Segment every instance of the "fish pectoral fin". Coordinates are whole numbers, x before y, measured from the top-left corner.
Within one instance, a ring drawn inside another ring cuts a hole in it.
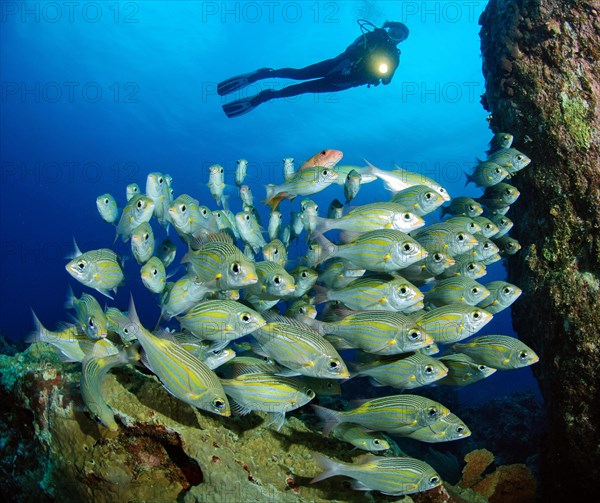
[[[351,483],[351,487],[355,490],[362,491],[370,491],[371,489],[363,483],[359,481],[356,480]]]
[[[285,421],[285,412],[270,412],[266,414],[267,418],[267,427],[273,425],[275,426],[277,431],[279,432]]]
[[[241,403],[229,397],[229,402],[231,410],[234,413],[241,416],[249,414],[253,411],[249,406],[245,404],[241,404]]]

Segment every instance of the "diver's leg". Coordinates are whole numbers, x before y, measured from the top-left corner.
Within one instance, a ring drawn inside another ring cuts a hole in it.
[[[276,69],[269,72],[268,78],[275,77],[284,78],[288,78],[296,80],[302,80],[313,79],[321,77],[325,77],[330,74],[330,72],[340,65],[341,62],[348,58],[343,54],[338,56],[300,69],[292,68],[286,68]]]
[[[279,90],[265,90],[258,94],[257,97],[264,94],[264,98],[261,103],[270,99],[285,98],[307,93],[320,93],[341,91],[358,85],[351,82],[340,80],[336,82],[335,80],[328,78],[321,79],[317,79],[293,85],[287,86]]]
[[[346,81],[342,79],[336,80],[329,78],[317,79],[297,84],[288,86],[280,90],[267,89],[262,91],[255,96],[242,99],[229,103],[223,105],[223,109],[227,116],[231,118],[248,113],[259,105],[273,99],[289,97],[307,93],[314,93],[335,92],[360,85],[363,83]]]

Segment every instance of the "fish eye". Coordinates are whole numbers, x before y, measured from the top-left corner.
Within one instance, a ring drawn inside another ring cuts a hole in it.
[[[249,323],[251,318],[249,313],[243,313],[241,316],[242,321],[245,323]]]
[[[144,205],[143,201],[142,200],[138,200],[137,205],[137,206],[140,210]]]
[[[458,234],[457,238],[459,242],[460,241],[464,241],[465,237],[463,234]]]
[[[480,290],[478,287],[474,287],[471,289],[471,293],[476,294],[478,294]]]
[[[158,271],[155,267],[152,271],[152,275],[155,276],[158,274]]]
[[[322,172],[323,176],[327,176],[329,174],[329,170],[323,170]]]
[[[126,328],[122,328],[124,329],[122,330],[125,335],[128,335],[129,333],[129,332],[128,328],[124,327]]]
[[[444,188],[442,187],[440,187],[439,190],[439,192],[443,193],[446,192]]]
[[[406,294],[408,290],[407,289],[405,286],[402,286],[399,291],[400,291],[400,293],[404,295],[405,294]]]
[[[519,154],[518,156],[517,154],[517,160],[521,161],[522,159],[523,161],[523,156]]]
[[[479,319],[481,315],[479,311],[474,311],[472,314],[472,316],[475,320]]]
[[[105,204],[109,204],[109,199],[107,198],[105,198],[104,201]]]
[[[307,278],[308,277],[308,273],[305,271],[304,270],[301,274],[302,279],[303,278]]]
[[[251,215],[247,214],[246,213],[245,218],[248,222],[250,220],[250,216]]]
[[[456,429],[456,432],[460,434],[461,433],[463,433],[464,429],[464,427],[460,426],[459,425]]]
[[[81,261],[77,263],[77,267],[81,270],[83,270],[84,269],[86,265],[85,262]]]
[[[379,439],[374,439],[373,442],[374,445],[379,446],[381,442],[380,441]]]
[[[469,271],[473,271],[475,268],[474,264],[470,263],[467,267],[467,268]]]
[[[522,351],[519,353],[519,357],[521,360],[525,360],[528,356],[528,352],[526,351]]]
[[[278,254],[278,250],[277,248],[273,248],[273,254],[276,254],[274,255]]]
[[[181,204],[180,207],[181,212],[185,212],[187,208],[185,204]]]
[[[202,214],[205,216],[207,215],[207,211],[204,207],[202,210]]]
[[[425,373],[428,374],[432,374],[434,369],[433,368],[431,365],[429,365],[425,367]]]
[[[403,219],[407,221],[410,221],[411,219],[411,214],[409,213],[404,213],[403,215]]]
[[[503,293],[507,295],[511,293],[511,289],[509,287],[505,287],[503,290]]]
[[[428,412],[428,414],[430,417],[434,417],[438,415],[438,411],[436,407],[431,407]]]
[[[235,262],[231,265],[231,270],[234,274],[238,275],[241,271],[241,267],[239,263]]]
[[[325,151],[324,149],[321,153],[322,156],[325,156],[327,153],[326,149]]]
[[[435,253],[433,257],[436,262],[440,262],[442,259],[442,255],[438,253]]]
[[[495,171],[496,174],[501,174],[501,172],[500,168],[496,168]]]
[[[221,172],[219,173],[224,173],[224,169],[222,168],[221,167],[219,171]]]
[[[429,192],[427,192],[425,195],[425,199],[429,200],[434,196]]]
[[[144,237],[144,240],[148,240],[149,238],[149,233],[145,233],[143,237]]]
[[[281,282],[281,278],[279,276],[275,276],[273,280],[276,285],[279,285]]]
[[[475,209],[475,206],[471,205],[468,206],[470,207],[468,207],[470,211],[475,211],[476,207]]]
[[[503,140],[507,141],[511,138],[507,135],[505,135],[504,137],[503,135]]]
[[[420,337],[420,332],[416,330],[415,330],[410,333],[409,333],[408,337],[412,340],[418,340]]]
[[[163,178],[161,177],[158,178],[158,183],[161,184],[163,183]]]
[[[88,323],[89,327],[93,329],[94,327],[95,329],[95,324],[93,319],[91,316],[88,321]]]
[[[409,243],[405,243],[403,246],[403,250],[406,252],[411,251],[412,249],[412,245]]]
[[[335,370],[339,368],[340,364],[341,363],[337,360],[332,360],[330,361],[329,361],[328,365],[330,369]]]
[[[501,225],[505,225],[509,222],[505,219],[503,217],[500,221]]]
[[[439,478],[438,476],[434,476],[430,478],[430,483],[433,484],[438,484],[439,480]]]
[[[478,368],[478,370],[482,372],[486,370],[486,366],[482,365],[479,365]]]
[[[224,400],[220,398],[217,398],[213,400],[213,404],[215,408],[219,410],[223,409],[225,405],[225,401]]]
[[[485,242],[487,243],[484,243],[483,248],[484,250],[488,250],[490,247],[490,246],[489,242]]]

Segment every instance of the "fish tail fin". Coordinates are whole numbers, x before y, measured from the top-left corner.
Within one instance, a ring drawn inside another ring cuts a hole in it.
[[[474,181],[473,176],[466,172],[464,173],[466,178],[465,187],[470,183],[474,183]]]
[[[339,474],[340,464],[324,455],[319,453],[313,452],[312,455],[315,462],[323,471],[311,480],[310,483],[312,484],[331,477],[335,476]]]
[[[313,410],[314,410],[321,421],[320,426],[323,430],[323,436],[328,436],[331,431],[339,424],[342,422],[341,414],[340,412],[316,405],[312,405]]]
[[[442,206],[440,207],[441,213],[440,218],[442,218],[448,213],[449,213],[448,207],[444,206]]]
[[[142,329],[142,325],[139,319],[132,294],[130,298],[130,303],[127,316],[130,322],[128,326],[129,331],[131,336],[135,336],[137,339]]]
[[[73,309],[75,305],[75,295],[71,286],[69,284],[67,288],[66,300],[64,304],[64,308],[67,309]]]
[[[315,232],[312,237],[314,239],[317,241],[321,248],[320,254],[314,258],[312,266],[315,266],[321,263],[330,258],[334,257],[337,250],[337,246],[326,238],[323,234]]]
[[[328,294],[328,290],[325,286],[315,284],[314,286],[313,284],[313,290],[315,291],[316,295],[314,301],[315,305],[323,303],[328,301],[329,299]]]
[[[34,325],[34,330],[25,338],[25,342],[30,343],[40,342],[44,342],[46,338],[45,335],[49,332],[43,325],[37,316],[33,309],[31,309]]]
[[[335,219],[332,219],[320,217],[316,216],[316,222],[315,233],[322,233],[327,232],[327,231],[332,229],[335,225]]]
[[[380,170],[366,159],[364,159],[364,160],[367,165],[366,167],[360,169],[358,173],[362,176],[365,175],[369,175],[377,177],[377,176],[380,171]]]

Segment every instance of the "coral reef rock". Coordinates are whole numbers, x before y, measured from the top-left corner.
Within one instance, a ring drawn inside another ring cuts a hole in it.
[[[600,367],[600,171],[599,163],[600,37],[599,5],[597,1],[553,0],[490,0],[480,19],[483,67],[487,87],[481,102],[492,113],[491,126],[496,131],[510,131],[516,137],[515,148],[526,150],[533,161],[532,168],[516,175],[512,181],[522,194],[514,206],[514,214],[520,216],[513,235],[523,246],[522,252],[509,258],[509,281],[520,285],[526,293],[512,308],[514,324],[520,339],[536,348],[541,362],[531,369],[538,380],[548,408],[548,437],[541,461],[540,485],[544,501],[594,499],[600,498],[600,405],[600,373],[591,371]]]

